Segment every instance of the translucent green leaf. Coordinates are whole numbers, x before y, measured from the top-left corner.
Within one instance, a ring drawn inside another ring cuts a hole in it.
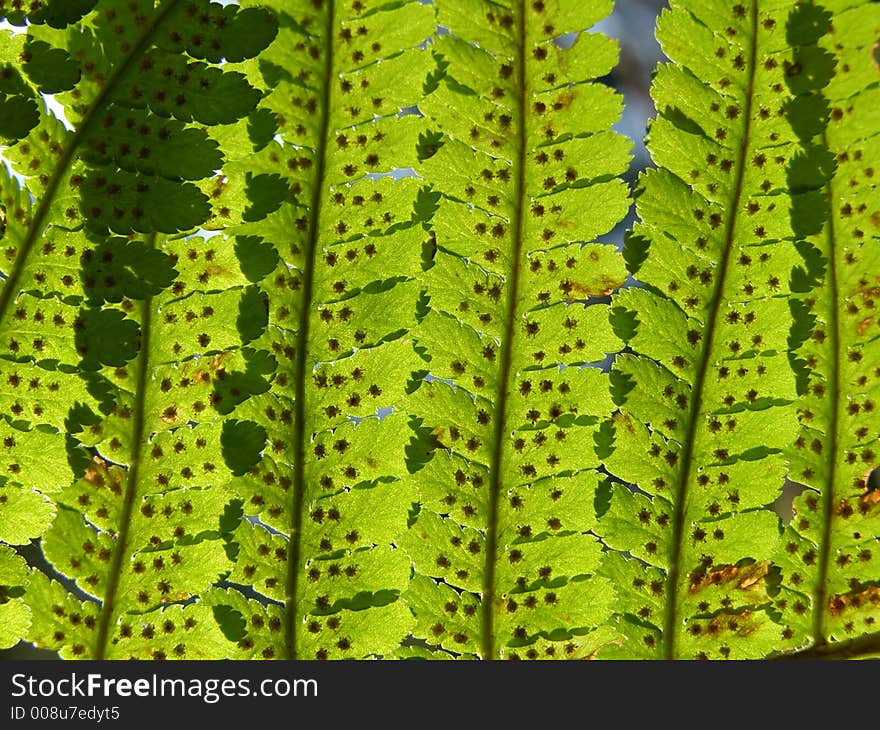
[[[803,190],[797,170],[804,148],[787,113],[799,109],[791,100],[813,88],[798,77],[821,73],[823,59],[803,56],[785,40],[786,26],[811,8],[793,9],[781,3],[742,3],[731,6],[712,0],[677,2],[659,18],[657,36],[671,62],[659,68],[651,91],[660,115],[651,126],[649,148],[659,168],[642,176],[637,197],[638,222],[627,242],[626,259],[645,288],[622,291],[612,299],[614,326],[636,354],[618,357],[611,377],[615,402],[621,409],[612,419],[606,468],[629,484],[615,484],[600,517],[599,532],[608,545],[651,566],[645,571],[634,562],[606,561],[607,577],[635,574],[628,582],[634,590],[620,606],[618,624],[628,640],[608,651],[614,657],[759,657],[770,652],[776,639],[767,566],[779,543],[778,519],[771,508],[785,479],[783,451],[796,436],[796,382],[787,357],[792,320],[788,299],[791,272],[799,263],[796,229],[788,213]],[[735,577],[756,564],[764,570],[751,569],[749,591],[742,591]],[[643,600],[662,595],[662,604]]]
[[[17,586],[26,585],[28,581],[28,570],[27,565],[23,558],[16,553],[13,549],[6,546],[0,546],[0,584],[7,586]]]
[[[429,224],[437,245],[423,277],[427,310],[416,331],[427,374],[411,401],[426,451],[412,467],[420,501],[404,546],[411,553],[416,574],[433,578],[418,585],[416,637],[458,655],[484,658],[585,656],[590,642],[571,643],[605,623],[612,606],[610,584],[596,577],[600,545],[587,533],[595,527],[594,499],[598,488],[596,442],[601,421],[614,409],[602,371],[592,366],[622,346],[610,325],[604,297],[623,285],[627,277],[620,251],[594,241],[624,217],[629,205],[627,189],[616,177],[627,168],[629,144],[610,130],[622,110],[618,96],[594,80],[611,70],[617,56],[615,44],[604,36],[583,34],[567,47],[551,42],[561,33],[586,29],[610,11],[609,2],[480,5],[452,0],[437,4],[438,23],[451,31],[433,43],[438,67],[427,97],[418,108],[429,117],[432,136],[422,138],[423,172],[435,192],[441,193]],[[449,599],[444,583],[467,592],[463,605]],[[464,625],[457,622],[466,605],[475,613]]]
[[[126,109],[110,105],[102,118],[100,131],[96,129],[84,143],[83,158],[94,165],[106,165],[112,162],[127,171],[172,178],[195,180],[212,175],[222,164],[222,156],[216,142],[210,139],[204,131],[186,126],[175,120],[161,119],[141,109]],[[112,134],[112,144],[107,143]]]
[[[32,612],[32,622],[26,638],[40,647],[57,651],[63,659],[82,658],[92,653],[98,624],[98,604],[90,601],[83,602],[75,597],[60,583],[49,578],[41,572],[32,570],[28,587],[27,600]]]
[[[629,143],[613,130],[624,104],[608,82],[618,58],[617,42],[594,29],[611,10],[611,0],[276,2],[109,0],[18,4],[0,0],[0,18],[22,29],[0,36],[0,648],[24,640],[67,659],[632,659],[874,656],[876,651],[879,473],[876,443],[878,208],[876,200],[880,5],[856,0],[793,4],[784,0],[671,0],[656,33],[668,60],[654,73],[648,141],[653,162],[628,194]],[[623,250],[609,242],[634,196],[637,207]],[[39,570],[21,558],[41,550]]]
[[[128,241],[118,238],[111,238],[100,243],[94,250],[87,271],[94,281],[94,285],[90,291],[91,295],[105,301],[118,303],[124,298],[139,300],[158,294],[173,283],[177,274],[169,257],[161,252],[146,245],[141,241]]]
[[[111,309],[88,310],[81,318],[82,326],[81,335],[78,341],[78,348],[87,361],[95,364],[85,366],[90,370],[100,365],[124,366],[136,353],[140,334],[136,321],[126,318],[123,311]]]
[[[30,610],[24,602],[16,598],[11,601],[0,604],[0,648],[8,648],[18,643],[21,637],[26,635],[31,622]]]
[[[172,117],[181,121],[196,121],[202,124],[228,124],[248,115],[253,109],[260,97],[259,91],[250,85],[242,73],[234,71],[226,71],[198,62],[188,63],[184,57],[152,49],[115,95],[114,100],[118,105],[127,105],[137,109],[146,107],[160,117]]]
[[[235,419],[255,438],[243,440],[228,426],[224,432],[224,453],[238,477],[233,485],[247,519],[236,529],[233,545],[238,554],[231,581],[283,606],[256,606],[234,591],[211,600],[244,618],[248,633],[228,650],[235,656],[322,659],[391,655],[407,633],[411,613],[400,598],[411,574],[409,558],[396,546],[413,500],[404,456],[410,437],[404,404],[409,374],[420,364],[409,333],[415,324],[424,229],[412,217],[420,181],[386,174],[417,163],[416,142],[425,125],[417,115],[398,115],[420,101],[422,78],[431,64],[430,54],[416,47],[433,34],[432,10],[414,1],[374,8],[279,4],[279,36],[249,72],[248,82],[268,87],[244,134],[255,148],[225,163],[223,175],[201,185],[213,205],[207,227],[234,231],[242,271],[259,286],[248,290],[239,309],[238,333],[253,351],[266,387],[245,393],[237,386]]]
[[[168,15],[167,27],[158,33],[155,41],[158,46],[175,54],[185,53],[196,59],[217,63],[222,59],[232,63],[256,56],[271,43],[277,32],[277,20],[271,12],[263,8],[251,8],[241,9],[233,5],[224,6],[214,2],[201,4],[179,5]]]
[[[2,441],[2,463],[6,466],[4,470],[11,482],[35,489],[48,494],[57,490],[68,483],[71,477],[71,468],[63,434],[47,426],[30,429],[22,428],[22,422],[11,423],[0,419],[0,441]],[[28,458],[19,458],[27,453]]]
[[[829,5],[834,33],[820,38],[811,58],[822,52],[837,65],[822,93],[827,113],[815,104],[810,153],[798,162],[798,184],[815,190],[813,225],[805,229],[805,267],[810,275],[799,295],[802,328],[792,332],[793,361],[801,372],[798,391],[799,430],[786,453],[790,461],[790,479],[805,488],[784,516],[787,526],[774,559],[781,568],[779,644],[786,650],[828,651],[846,656],[848,644],[876,636],[877,528],[880,510],[870,479],[878,464],[876,404],[878,393],[878,331],[874,303],[878,287],[873,273],[880,264],[877,247],[880,218],[873,182],[877,165],[876,68],[869,53],[879,37],[880,17],[875,6],[836,2]]]
[[[185,605],[173,604],[164,608],[148,621],[123,624],[120,638],[110,650],[108,658],[126,660],[146,657],[153,660],[179,659],[196,660],[212,659],[224,655],[227,642],[214,619],[212,610],[202,603]]]
[[[29,23],[39,24],[44,23],[54,28],[63,28],[78,21],[95,6],[97,0],[42,0],[39,4],[26,11],[16,8],[15,4],[4,2],[0,7],[0,14],[13,24],[18,25],[23,25],[25,20]],[[7,9],[7,5],[12,5],[13,9]]]
[[[91,177],[84,182],[81,206],[83,216],[88,219],[88,226],[97,232],[108,230],[121,234],[156,231],[170,233],[191,229],[199,224],[207,217],[209,209],[207,197],[191,184],[174,182],[158,177],[148,178],[124,172],[117,172],[115,182],[108,184],[104,176]]]
[[[23,542],[40,536],[43,554],[65,583],[34,578],[24,598],[35,617],[28,638],[66,658],[214,658],[225,655],[226,642],[210,610],[198,600],[231,571],[229,536],[241,517],[241,506],[225,488],[233,477],[223,458],[220,421],[247,397],[266,389],[267,357],[241,351],[243,343],[259,337],[267,322],[260,292],[252,288],[260,263],[245,275],[231,240],[192,236],[213,211],[200,180],[217,178],[226,159],[249,152],[245,120],[260,98],[255,64],[240,63],[271,41],[276,21],[268,10],[242,11],[196,0],[185,5],[196,17],[239,18],[210,48],[210,59],[237,64],[236,71],[163,51],[154,44],[173,30],[171,11],[175,4],[106,0],[97,14],[86,13],[76,25],[63,30],[30,25],[18,45],[33,52],[30,60],[9,57],[43,91],[53,91],[76,131],[67,129],[54,114],[40,114],[36,128],[3,153],[12,170],[2,172],[4,255],[0,321],[5,351],[0,399],[9,420],[3,421],[4,459],[11,468],[3,487],[7,512],[2,540]],[[10,74],[2,93],[31,94],[21,75]],[[240,131],[212,134],[211,125],[232,124]],[[76,598],[66,589],[71,580],[78,588]],[[26,462],[20,457],[29,449],[36,454]]]
[[[260,426],[252,422],[229,420],[224,423],[221,442],[227,463],[234,474],[240,475],[246,472],[260,460],[260,453],[266,441],[266,431]]]
[[[19,595],[29,581],[28,570],[25,560],[12,549],[4,545],[0,545],[0,648],[8,648],[14,645],[26,635],[31,621],[30,611]]]
[[[6,543],[14,545],[27,543],[31,540],[40,536],[51,522],[54,515],[53,505],[49,498],[37,491],[20,485],[12,484],[5,480],[0,486],[0,516],[2,516],[2,532],[0,538]]]

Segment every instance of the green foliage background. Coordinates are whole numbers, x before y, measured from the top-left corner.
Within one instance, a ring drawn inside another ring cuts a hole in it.
[[[491,659],[861,657],[880,653],[878,437],[880,197],[877,193],[880,5],[866,0],[673,0],[657,21],[657,37],[668,59],[654,74],[648,146],[654,165],[629,189],[630,142],[614,131],[623,99],[603,82],[619,61],[617,44],[592,28],[612,11],[611,0],[435,0],[268,0],[222,5],[201,0],[46,0],[29,4],[0,0],[1,17],[27,32],[0,31],[0,390],[0,646],[24,641],[67,658]],[[621,248],[606,240],[634,203],[637,218]],[[790,512],[776,512],[785,485],[799,492]]]

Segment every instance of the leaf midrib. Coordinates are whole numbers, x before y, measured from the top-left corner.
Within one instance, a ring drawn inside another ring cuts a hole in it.
[[[115,603],[123,568],[123,562],[128,552],[128,542],[131,520],[138,491],[139,472],[144,456],[145,417],[146,397],[150,368],[149,358],[153,297],[147,297],[140,304],[140,346],[135,384],[135,398],[132,415],[132,454],[126,481],[119,527],[112,559],[109,569],[109,578],[101,608],[96,643],[96,660],[105,659],[112,620],[115,613]],[[157,233],[152,233],[147,244],[150,249],[155,248]]]
[[[518,84],[514,124],[518,132],[515,160],[514,206],[512,226],[512,270],[505,303],[503,337],[498,377],[499,390],[496,408],[490,464],[489,507],[486,538],[481,611],[481,641],[482,659],[496,659],[494,627],[495,599],[495,569],[497,560],[498,512],[501,488],[507,414],[513,346],[516,331],[515,322],[519,293],[525,201],[525,178],[527,142],[526,28],[526,13],[525,0],[515,5],[518,36],[516,65]]]
[[[322,71],[320,101],[321,116],[318,125],[317,148],[315,152],[315,181],[312,194],[307,242],[303,255],[304,267],[294,369],[295,394],[293,423],[294,429],[292,497],[293,501],[288,544],[285,631],[285,654],[288,659],[297,659],[297,637],[300,582],[300,564],[302,549],[302,527],[304,506],[306,441],[307,437],[305,396],[307,377],[307,350],[314,283],[315,256],[318,246],[328,143],[331,93],[331,80],[334,58],[333,30],[336,0],[327,0],[324,33],[325,44],[322,50],[324,58]]]
[[[737,225],[750,140],[759,30],[757,0],[751,4],[750,17],[752,32],[747,72],[749,76],[743,113],[744,125],[740,154],[736,164],[736,176],[731,204],[725,208],[730,213],[725,226],[725,244],[721,260],[717,269],[716,283],[711,300],[703,339],[704,343],[691,394],[688,423],[683,443],[680,477],[676,485],[673,500],[672,539],[667,580],[668,589],[664,612],[663,631],[664,659],[676,659],[676,641],[680,622],[679,611],[679,598],[680,564],[684,535],[685,506],[688,486],[692,478],[693,460],[705,382],[709,370],[710,356],[714,348],[715,331],[722,303]]]
[[[822,516],[822,534],[820,538],[817,581],[814,587],[812,637],[816,647],[826,643],[827,604],[828,590],[827,582],[831,557],[833,504],[835,500],[838,472],[837,465],[843,462],[843,454],[839,453],[840,445],[838,430],[841,422],[840,381],[841,363],[839,305],[840,294],[837,269],[835,211],[834,202],[837,198],[834,187],[835,176],[825,185],[829,218],[825,233],[829,261],[828,266],[828,276],[830,320],[827,335],[829,349],[833,354],[830,359],[831,369],[827,383],[829,402],[833,404],[830,427],[830,482],[822,492],[821,512]],[[826,130],[822,130],[822,140],[825,148],[830,149]]]

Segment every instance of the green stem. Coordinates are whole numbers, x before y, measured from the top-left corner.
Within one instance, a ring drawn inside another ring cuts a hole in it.
[[[518,36],[516,70],[518,85],[514,124],[518,131],[516,155],[514,161],[514,207],[511,227],[513,248],[511,254],[512,269],[506,291],[504,329],[499,366],[499,391],[496,410],[490,464],[489,509],[486,535],[485,564],[482,592],[481,617],[481,651],[483,659],[495,659],[496,651],[494,630],[495,598],[495,570],[497,559],[498,513],[502,483],[504,451],[507,442],[507,405],[510,388],[511,365],[516,329],[516,317],[519,294],[519,275],[522,267],[520,260],[522,253],[525,200],[525,180],[527,145],[527,113],[526,52],[526,0],[521,0],[517,7],[517,22]]]
[[[320,222],[327,154],[331,96],[331,87],[334,56],[333,49],[334,41],[333,37],[335,0],[328,0],[326,6],[320,115],[318,126],[317,148],[315,152],[315,181],[311,199],[307,242],[303,255],[304,266],[294,375],[295,389],[294,416],[294,448],[293,499],[287,560],[288,570],[286,599],[285,652],[288,659],[297,659],[297,631],[299,624],[300,581],[302,550],[302,527],[305,498],[305,454],[310,435],[306,423],[306,383],[310,381],[307,370],[307,353],[313,293],[315,261],[320,234]]]
[[[823,643],[819,645],[815,645],[803,651],[780,654],[771,658],[778,660],[825,659],[846,659],[873,658],[880,654],[880,634],[876,633],[831,643]]]
[[[120,522],[108,575],[108,582],[102,603],[97,633],[95,659],[102,660],[106,658],[112,622],[115,611],[115,603],[124,562],[128,555],[128,542],[132,515],[138,492],[139,471],[143,460],[145,447],[145,407],[150,368],[149,359],[152,312],[152,297],[148,297],[140,304],[140,343],[134,392],[135,400],[132,415],[132,453],[128,471],[120,518]],[[155,247],[156,237],[154,232],[150,237],[148,244],[151,249]]]
[[[825,231],[828,256],[828,284],[829,324],[826,336],[830,354],[831,371],[827,380],[828,401],[833,405],[831,421],[829,428],[829,447],[831,471],[829,483],[821,494],[822,533],[819,544],[818,575],[813,598],[813,619],[812,634],[816,648],[826,643],[826,633],[828,590],[828,577],[832,546],[832,521],[837,479],[837,465],[843,463],[843,454],[839,453],[840,447],[838,431],[841,420],[841,409],[846,406],[840,397],[841,348],[840,325],[838,312],[839,292],[837,262],[835,247],[836,235],[834,208],[835,195],[832,180],[826,186],[829,219]],[[823,131],[823,145],[829,149],[827,134]]]
[[[663,625],[664,659],[676,659],[676,641],[680,627],[679,604],[680,561],[685,532],[685,514],[688,486],[693,481],[694,456],[703,401],[703,391],[710,364],[710,355],[714,348],[715,332],[720,312],[736,232],[737,214],[740,209],[750,139],[757,52],[758,21],[757,0],[751,4],[752,35],[749,53],[748,70],[749,78],[745,101],[742,143],[736,167],[733,193],[730,204],[726,208],[729,212],[725,227],[725,243],[721,260],[717,269],[717,280],[710,303],[703,338],[704,346],[701,353],[690,398],[688,423],[681,453],[681,467],[673,498],[672,540],[669,558],[668,586]]]

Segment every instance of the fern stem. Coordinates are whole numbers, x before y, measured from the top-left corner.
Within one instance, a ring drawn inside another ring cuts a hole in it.
[[[880,633],[874,633],[830,643],[824,642],[801,651],[780,654],[771,658],[776,660],[815,659],[841,659],[876,658],[880,651]]]
[[[827,384],[829,402],[833,404],[830,427],[830,461],[831,467],[830,482],[822,493],[821,507],[823,524],[818,559],[818,575],[814,595],[812,635],[815,645],[820,646],[825,643],[827,615],[826,608],[828,593],[827,585],[832,543],[832,515],[837,479],[837,465],[842,462],[843,454],[839,453],[838,427],[841,421],[840,376],[840,326],[838,310],[839,291],[836,253],[835,249],[836,233],[834,209],[834,201],[839,198],[834,194],[832,178],[826,185],[829,219],[825,230],[828,255],[828,280],[830,313],[827,337],[829,350],[834,356],[830,358],[831,370]],[[826,132],[823,132],[823,145],[830,150]]]
[[[297,659],[297,639],[300,569],[305,483],[305,458],[307,433],[306,412],[307,350],[314,281],[315,258],[320,234],[320,216],[327,155],[332,72],[334,59],[333,36],[335,0],[327,0],[325,21],[320,116],[318,126],[317,148],[315,152],[315,183],[312,191],[307,242],[304,254],[304,265],[294,377],[295,389],[294,416],[294,444],[293,499],[287,560],[288,571],[287,582],[285,627],[285,652],[288,659]]]
[[[506,292],[503,338],[498,375],[499,391],[495,416],[492,450],[490,464],[489,510],[486,537],[486,564],[484,572],[481,611],[481,633],[482,659],[496,659],[494,627],[495,599],[495,573],[497,545],[499,500],[502,487],[502,470],[506,435],[507,406],[513,347],[516,331],[515,323],[519,289],[520,260],[522,249],[527,142],[526,31],[526,11],[525,0],[516,5],[518,34],[517,55],[518,101],[515,112],[516,116],[514,123],[517,130],[517,150],[514,162],[514,209],[512,215],[512,270]]]
[[[141,302],[140,309],[141,330],[135,387],[135,400],[132,415],[132,450],[127,477],[115,547],[108,575],[108,580],[100,615],[96,641],[95,660],[105,660],[116,596],[118,590],[124,559],[128,551],[127,547],[131,518],[136,500],[140,466],[143,460],[145,443],[145,406],[150,367],[149,362],[150,340],[152,313],[152,297],[148,297]],[[157,233],[152,233],[148,241],[149,249],[155,248]]]
[[[142,35],[133,46],[128,56],[119,64],[87,111],[71,140],[60,155],[59,160],[42,193],[36,196],[40,201],[31,220],[28,232],[17,253],[11,269],[0,294],[0,324],[4,321],[9,307],[17,298],[19,282],[32,248],[41,237],[58,188],[73,161],[76,151],[91,129],[116,85],[126,74],[135,60],[140,56],[178,0],[165,0]]]
[[[747,72],[748,80],[743,117],[744,123],[740,153],[736,166],[733,194],[730,205],[725,207],[730,213],[725,224],[725,243],[721,260],[717,269],[717,280],[710,303],[703,339],[704,343],[690,399],[687,430],[683,440],[681,468],[674,496],[674,512],[672,520],[672,545],[669,558],[669,568],[667,583],[671,592],[666,601],[663,627],[664,659],[676,659],[676,643],[680,620],[678,612],[679,598],[680,564],[683,540],[687,489],[693,478],[694,454],[704,387],[710,364],[709,357],[714,347],[715,332],[723,297],[736,232],[737,214],[740,207],[751,131],[754,88],[757,59],[758,23],[757,0],[751,3],[750,18],[752,29]]]

